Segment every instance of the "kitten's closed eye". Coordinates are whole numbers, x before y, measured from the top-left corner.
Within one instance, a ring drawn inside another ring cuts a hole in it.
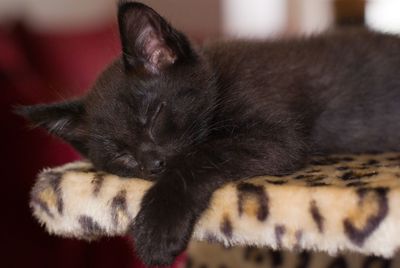
[[[138,162],[136,161],[132,155],[126,152],[124,152],[116,155],[111,161],[116,164],[125,166],[131,168],[135,168],[138,166]]]

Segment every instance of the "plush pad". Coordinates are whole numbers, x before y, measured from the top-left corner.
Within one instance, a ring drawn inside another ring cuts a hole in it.
[[[345,250],[391,258],[400,245],[400,153],[387,153],[366,155],[341,155],[314,158],[309,166],[290,176],[277,177],[267,176],[248,179],[228,184],[215,192],[211,201],[209,209],[205,211],[195,228],[193,239],[219,242],[226,246],[239,245],[266,246],[273,249],[301,250],[306,249],[325,251],[332,254]],[[127,179],[95,171],[89,162],[76,162],[59,167],[45,170],[39,175],[31,196],[31,207],[35,216],[49,232],[57,235],[87,239],[92,239],[103,236],[124,235],[138,212],[141,199],[153,182],[138,179]]]

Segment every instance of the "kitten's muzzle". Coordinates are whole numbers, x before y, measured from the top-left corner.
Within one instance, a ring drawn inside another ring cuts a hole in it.
[[[153,175],[161,173],[164,170],[165,166],[165,161],[159,159],[155,159],[155,160],[150,161],[146,163],[144,168],[142,168],[150,174]]]
[[[142,157],[140,165],[141,172],[148,175],[155,175],[159,174],[163,172],[165,168],[165,159],[160,156],[156,154],[147,153],[144,157]]]

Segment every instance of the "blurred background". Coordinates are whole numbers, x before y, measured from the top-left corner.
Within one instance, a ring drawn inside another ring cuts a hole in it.
[[[37,173],[44,167],[57,165],[77,159],[78,155],[67,145],[38,129],[30,130],[24,120],[12,114],[12,107],[18,104],[31,104],[56,101],[82,94],[89,89],[96,76],[112,58],[120,54],[118,34],[116,24],[116,0],[0,0],[0,75],[1,169],[3,176],[1,190],[1,229],[2,234],[1,267],[145,267],[135,258],[133,246],[127,238],[109,238],[93,243],[58,238],[48,235],[32,217],[28,206],[29,192]],[[150,0],[143,1],[158,11],[177,28],[185,32],[197,44],[220,37],[272,38],[281,36],[318,34],[334,27],[344,27],[356,25],[365,25],[376,30],[400,34],[400,0],[337,0],[178,0]],[[173,267],[181,266],[184,261],[183,255]]]

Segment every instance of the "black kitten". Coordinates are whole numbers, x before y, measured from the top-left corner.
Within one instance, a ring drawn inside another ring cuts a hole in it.
[[[132,226],[131,232],[136,241],[139,256],[148,264],[169,264],[186,247],[196,220],[205,209],[214,190],[229,181],[259,175],[279,175],[288,174],[302,167],[307,161],[308,156],[314,153],[385,151],[400,150],[400,38],[361,30],[330,34],[305,39],[262,42],[236,41],[215,43],[195,50],[184,35],[173,28],[152,9],[140,3],[122,1],[118,14],[123,53],[101,75],[90,92],[82,98],[62,103],[21,108],[21,113],[37,124],[66,140],[93,162],[96,168],[122,176],[137,176],[157,181],[144,197],[141,210]]]

